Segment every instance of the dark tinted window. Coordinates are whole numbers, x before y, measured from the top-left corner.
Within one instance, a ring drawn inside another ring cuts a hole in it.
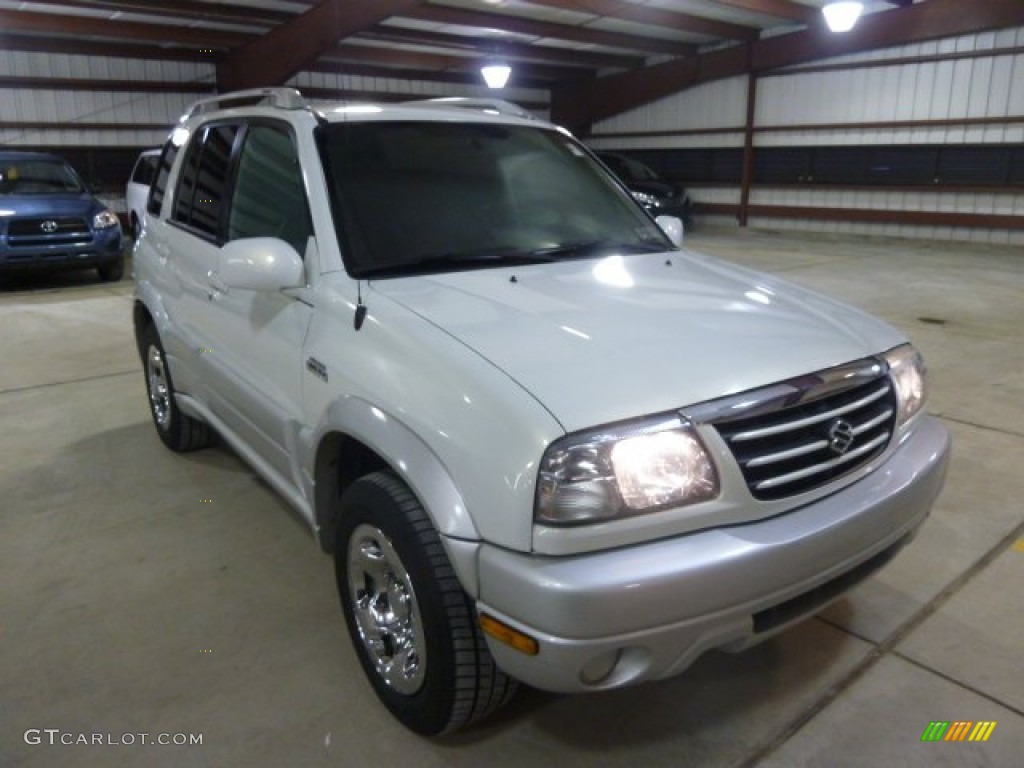
[[[198,231],[215,237],[219,235],[221,215],[223,208],[232,150],[240,126],[233,124],[206,126],[194,139],[188,148],[179,178],[175,198],[173,220]]]
[[[275,127],[257,124],[247,130],[239,159],[237,176],[228,221],[228,240],[262,236],[278,237],[291,244],[300,254],[304,254],[308,238],[312,234],[311,220],[296,149],[289,133]]]
[[[1017,185],[1024,183],[1024,147],[1018,145],[940,145],[759,147],[755,151],[755,184],[807,184],[864,186]],[[727,148],[697,149],[629,150],[629,157],[645,163],[665,179],[692,184],[709,183],[739,183],[742,178],[743,150]]]
[[[134,168],[131,180],[134,183],[146,185],[152,184],[155,174],[159,159],[158,155],[142,155],[138,160]]]
[[[866,175],[866,164],[864,160],[864,150],[860,147],[821,147],[813,149],[813,177],[816,182],[823,183],[852,184],[864,184]]]
[[[335,221],[345,242],[345,264],[357,275],[402,273],[406,271],[486,268],[519,259],[579,258],[602,251],[625,253],[670,247],[664,235],[610,176],[574,140],[553,131],[521,126],[439,122],[333,124],[321,132],[322,148],[335,209]]]
[[[789,182],[802,181],[810,175],[810,155],[804,148],[776,148],[769,151],[759,151],[755,153],[755,163],[754,178],[760,182]]]
[[[1011,150],[1008,146],[942,148],[939,153],[936,174],[937,179],[944,182],[963,183],[968,182],[997,184],[1009,181],[1009,174],[1011,158]]]
[[[168,141],[158,161],[155,176],[151,186],[147,206],[147,212],[159,216],[166,191],[167,184],[170,172],[179,149],[173,142]]]
[[[870,184],[929,183],[935,178],[937,148],[914,147],[913,152],[901,147],[873,148],[868,154],[866,181]]]

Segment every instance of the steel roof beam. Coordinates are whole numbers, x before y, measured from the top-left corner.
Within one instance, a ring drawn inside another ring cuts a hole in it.
[[[532,3],[558,9],[592,14],[598,16],[644,24],[656,27],[688,32],[716,38],[747,41],[759,38],[760,30],[756,28],[707,18],[652,6],[639,5],[618,0],[530,0]]]
[[[842,35],[834,35],[821,26],[671,61],[649,67],[581,82],[558,84],[552,92],[552,118],[580,133],[587,131],[592,123],[635,108],[701,83],[752,72],[757,73],[831,57],[936,39],[1024,25],[1024,3],[1019,0],[988,0],[972,3],[970,13],[965,13],[963,0],[930,0],[903,8],[863,16],[855,29]]]
[[[281,84],[317,60],[320,56],[343,40],[420,4],[424,0],[324,0],[292,19],[272,29],[264,35],[233,51],[218,68],[218,86],[224,91]]]

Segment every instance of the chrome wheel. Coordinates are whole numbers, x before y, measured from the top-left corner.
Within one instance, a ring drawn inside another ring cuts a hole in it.
[[[151,409],[158,427],[164,431],[169,429],[172,416],[171,411],[170,392],[164,360],[160,349],[154,345],[150,345],[147,354],[146,371]]]
[[[362,523],[352,531],[348,546],[348,588],[360,639],[379,676],[388,687],[402,694],[415,694],[423,684],[426,672],[426,644],[420,612],[411,580],[391,542],[379,528]]]

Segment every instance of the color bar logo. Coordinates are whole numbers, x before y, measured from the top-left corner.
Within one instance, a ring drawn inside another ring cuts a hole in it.
[[[931,721],[920,738],[922,742],[952,741],[959,742],[967,741],[976,742],[984,742],[989,739],[997,724],[995,721]]]

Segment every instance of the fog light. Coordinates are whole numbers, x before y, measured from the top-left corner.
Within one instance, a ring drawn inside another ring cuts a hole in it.
[[[539,644],[537,640],[486,614],[479,614],[479,624],[484,632],[499,641],[527,655],[533,656],[539,654]]]
[[[588,662],[583,668],[580,673],[580,680],[586,685],[598,685],[608,678],[614,670],[621,656],[621,650],[617,649],[605,653]]]

